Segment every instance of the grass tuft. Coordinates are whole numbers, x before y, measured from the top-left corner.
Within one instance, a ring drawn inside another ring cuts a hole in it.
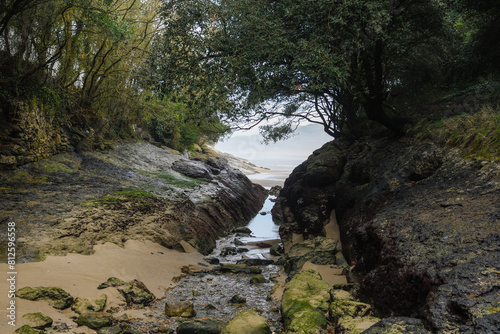
[[[473,114],[462,115],[447,119],[428,125],[419,124],[413,131],[418,139],[432,139],[441,144],[459,148],[465,157],[477,158],[496,159],[500,159],[500,109],[495,109],[489,106],[484,106],[477,112]]]

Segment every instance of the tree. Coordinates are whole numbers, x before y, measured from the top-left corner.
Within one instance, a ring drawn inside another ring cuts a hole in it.
[[[217,110],[229,121],[245,121],[245,125],[250,127],[272,118],[281,117],[280,126],[266,126],[272,140],[288,135],[300,119],[321,124],[329,135],[360,135],[360,120],[367,118],[399,133],[404,132],[406,121],[391,104],[394,99],[393,93],[410,88],[407,84],[415,84],[408,75],[414,68],[410,62],[436,46],[441,26],[441,11],[432,0],[390,0],[378,1],[356,0],[351,1],[329,0],[256,0],[252,1],[230,0],[213,1],[207,0],[164,0],[163,5],[163,34],[158,46],[166,53],[158,55],[162,66],[158,66],[160,88],[169,91],[193,90],[197,92],[215,92],[215,94],[200,94],[199,104]]]

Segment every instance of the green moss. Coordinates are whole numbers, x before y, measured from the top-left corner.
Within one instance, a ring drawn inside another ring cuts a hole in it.
[[[26,183],[34,184],[37,183],[47,183],[47,176],[45,175],[34,175],[24,170],[17,170],[14,174],[11,179],[13,182]]]
[[[41,332],[39,331],[34,329],[28,325],[24,325],[16,330],[15,329],[15,333],[22,334],[37,334]]]

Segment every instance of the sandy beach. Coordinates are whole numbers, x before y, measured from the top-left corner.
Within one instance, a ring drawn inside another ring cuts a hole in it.
[[[202,254],[186,247],[188,252],[184,253],[168,249],[152,242],[145,242],[128,240],[123,248],[111,243],[102,244],[95,247],[95,254],[91,255],[70,254],[66,256],[48,256],[45,261],[20,264],[16,265],[16,289],[28,286],[34,287],[41,286],[53,286],[62,288],[75,298],[78,297],[94,299],[106,293],[108,300],[106,309],[125,303],[114,287],[98,291],[97,286],[105,281],[110,277],[117,277],[126,281],[136,279],[143,282],[158,298],[162,297],[167,288],[174,286],[173,278],[182,275],[181,268],[188,265],[191,269],[201,269],[200,263],[206,265]],[[61,311],[55,309],[48,305],[46,301],[29,301],[18,298],[12,299],[7,298],[9,288],[5,278],[1,285],[0,296],[0,306],[2,310],[2,320],[0,326],[0,333],[11,333],[25,323],[21,316],[27,313],[40,312],[52,318],[54,323],[62,322],[73,326],[72,331],[78,333],[96,333],[84,327],[77,327],[71,319],[76,314],[68,309]],[[7,325],[7,309],[10,300],[15,300],[16,312],[16,326]],[[145,310],[126,310],[128,316],[142,316]],[[6,276],[9,271],[7,264],[1,264],[0,269]]]

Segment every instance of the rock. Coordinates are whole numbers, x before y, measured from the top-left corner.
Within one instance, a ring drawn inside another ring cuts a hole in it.
[[[210,258],[204,258],[204,260],[210,264],[212,264],[216,265],[220,263],[220,260],[218,258],[212,257],[208,257]]]
[[[123,330],[119,327],[104,327],[100,329],[99,328],[98,334],[119,334],[123,332]]]
[[[259,268],[254,266],[249,266],[245,264],[222,264],[219,266],[214,268],[213,270],[217,272],[221,272],[223,273],[227,272],[236,273],[257,274],[261,274],[262,272],[263,271]]]
[[[98,289],[102,289],[110,287],[112,287],[122,286],[128,283],[116,277],[109,277],[106,282],[102,283],[98,286]]]
[[[79,326],[86,326],[94,330],[98,330],[102,328],[111,326],[114,317],[110,314],[105,312],[87,312],[82,314],[78,317],[76,321]]]
[[[430,334],[431,332],[425,329],[424,323],[419,319],[404,317],[391,317],[389,318],[385,318],[376,323],[368,329],[363,332],[363,334],[383,334],[387,333],[410,334]]]
[[[258,274],[254,276],[250,279],[250,284],[258,284],[265,283],[266,281],[265,277],[262,274]]]
[[[257,242],[256,245],[257,247],[262,248],[269,248],[273,245],[272,244],[264,242]]]
[[[194,310],[194,306],[192,302],[193,301],[181,301],[171,302],[167,301],[165,305],[165,315],[169,317],[179,317],[188,318],[196,316],[196,311]]]
[[[34,329],[28,325],[24,325],[19,328],[15,330],[15,333],[22,334],[37,334],[41,332],[39,331]]]
[[[77,313],[80,314],[87,312],[99,312],[104,310],[106,304],[107,298],[108,297],[104,294],[97,299],[93,300],[78,297],[76,298],[74,303],[71,307],[72,310]]]
[[[64,309],[70,307],[74,300],[72,296],[62,289],[57,287],[25,287],[20,289],[16,293],[16,297],[35,301],[42,300],[47,300],[49,304],[53,307],[57,309]]]
[[[341,300],[337,299],[332,301],[329,308],[330,312],[330,316],[334,319],[337,320],[343,317],[349,317],[353,318],[358,317],[363,317],[369,314],[371,310],[371,306],[368,304],[355,301],[351,300]]]
[[[236,304],[242,304],[246,303],[246,298],[238,295],[234,295],[230,300],[231,303]]]
[[[172,169],[176,171],[189,177],[199,179],[212,180],[213,178],[210,171],[205,164],[199,161],[180,159],[172,163]]]
[[[280,256],[284,253],[284,249],[282,244],[275,244],[270,247],[270,254],[274,256]]]
[[[237,264],[245,264],[249,266],[263,266],[273,264],[274,262],[273,260],[263,259],[255,259],[251,258],[253,259],[241,259],[237,261]]]
[[[269,194],[269,195],[274,196],[279,196],[280,190],[281,192],[282,187],[278,185],[277,185],[275,186],[274,186],[270,189]]]
[[[233,255],[237,255],[237,254],[246,252],[250,251],[246,248],[234,247],[224,247],[221,251],[220,255],[223,256]]]
[[[39,312],[35,313],[29,313],[22,316],[22,318],[27,320],[29,326],[35,329],[43,329],[49,327],[51,327],[53,322],[52,318],[45,316],[42,313]]]
[[[250,234],[253,232],[247,227],[238,227],[232,230],[233,233],[242,234]]]
[[[226,322],[212,318],[205,318],[203,319],[199,319],[190,321],[186,321],[182,323],[177,327],[176,332],[178,334],[219,334],[223,329],[226,325]]]
[[[118,288],[118,290],[124,297],[128,306],[137,305],[147,306],[148,305],[155,300],[155,297],[147,288],[142,282],[137,280],[133,280],[122,287],[124,288]]]
[[[221,334],[271,334],[270,328],[265,319],[257,314],[254,310],[250,309],[240,313],[233,318],[222,331]]]
[[[289,332],[308,333],[314,333],[325,329],[327,325],[327,320],[326,315],[329,309],[330,291],[330,285],[321,279],[321,277],[315,270],[307,270],[295,275],[286,285],[282,296],[281,309],[285,330]]]
[[[239,239],[235,238],[233,242],[236,246],[243,246],[246,244],[243,242]]]
[[[284,268],[286,272],[292,275],[299,271],[305,263],[309,261],[314,264],[323,265],[332,264],[336,264],[336,259],[335,254],[338,252],[337,247],[338,241],[333,239],[332,239],[319,236],[312,239],[304,241],[300,243],[294,244],[286,255],[285,260]]]
[[[17,165],[17,160],[15,156],[8,156],[0,155],[0,169],[6,169],[4,170],[11,169],[15,169]]]
[[[347,316],[339,319],[337,323],[336,328],[343,333],[350,333],[354,334],[359,333],[366,333],[366,330],[370,328],[380,320],[379,318],[369,316],[363,317],[351,317]],[[388,331],[390,332],[382,332],[385,333],[392,333],[396,334],[400,332]]]

